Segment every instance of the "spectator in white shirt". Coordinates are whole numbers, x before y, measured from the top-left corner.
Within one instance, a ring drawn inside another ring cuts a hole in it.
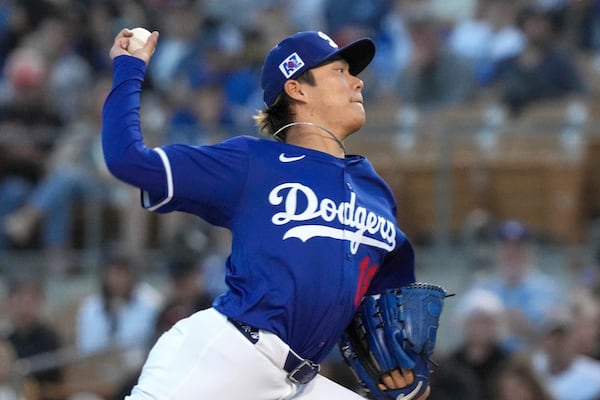
[[[576,323],[571,310],[565,310],[549,320],[540,343],[540,350],[533,355],[533,364],[536,371],[552,393],[558,399],[583,400],[596,400],[600,398],[600,361],[582,354],[578,350]]]
[[[117,346],[146,349],[149,345],[148,341],[153,337],[155,320],[159,309],[162,304],[162,297],[159,292],[148,284],[137,279],[133,261],[125,257],[117,256],[109,259],[105,262],[101,273],[100,286],[98,290],[84,298],[79,308],[77,324],[77,334],[76,338],[78,349],[83,353],[95,352]]]

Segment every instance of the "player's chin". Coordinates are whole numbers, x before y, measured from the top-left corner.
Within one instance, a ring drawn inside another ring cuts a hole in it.
[[[346,136],[347,137],[354,134],[358,133],[364,125],[355,125],[357,126],[350,127]]]
[[[366,121],[366,119],[364,111],[361,113],[357,113],[357,115],[352,119],[353,124],[352,124],[355,128],[355,130],[359,130],[360,129],[365,125]]]
[[[361,103],[356,102],[351,104],[351,109],[346,110],[343,117],[341,122],[345,126],[345,130],[350,133],[353,133],[361,129],[364,125],[366,121],[366,117],[364,109]]]

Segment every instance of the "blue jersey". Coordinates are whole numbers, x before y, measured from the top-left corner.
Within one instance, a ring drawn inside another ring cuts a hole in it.
[[[196,215],[213,224],[227,228],[232,231],[232,249],[225,266],[228,291],[215,300],[214,307],[222,313],[250,325],[275,333],[301,356],[319,362],[328,354],[351,319],[363,295],[414,282],[414,257],[412,247],[397,225],[395,200],[389,188],[377,174],[368,160],[361,156],[348,156],[343,159],[321,152],[274,141],[242,135],[211,146],[168,145],[154,149],[144,147],[139,122],[139,98],[145,67],[141,60],[127,55],[115,58],[113,88],[105,103],[103,119],[103,144],[107,166],[116,177],[141,189],[143,207],[156,212],[180,211]]]

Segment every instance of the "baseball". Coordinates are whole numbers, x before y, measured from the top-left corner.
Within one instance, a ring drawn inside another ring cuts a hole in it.
[[[129,44],[126,50],[130,53],[132,53],[144,46],[147,40],[152,33],[146,29],[141,27],[130,29],[130,31],[133,32],[133,36],[129,38]]]

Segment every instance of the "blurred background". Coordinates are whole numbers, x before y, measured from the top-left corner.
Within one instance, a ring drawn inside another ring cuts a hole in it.
[[[324,30],[341,46],[364,35],[375,39],[378,51],[374,62],[362,75],[368,124],[346,142],[350,152],[367,155],[397,195],[399,224],[416,246],[418,280],[441,284],[457,295],[448,299],[439,330],[431,399],[543,399],[600,400],[600,128],[596,125],[600,108],[600,0],[310,0],[0,0],[0,362],[0,399],[121,399],[130,391],[153,340],[178,320],[208,305],[223,289],[223,263],[229,248],[229,233],[183,215],[154,215],[141,209],[138,192],[110,176],[104,166],[100,144],[101,106],[111,86],[111,62],[107,54],[118,30],[140,26],[161,32],[158,46],[146,74],[141,114],[145,138],[149,147],[168,142],[208,144],[239,134],[257,135],[251,116],[263,106],[259,80],[263,57],[281,38],[300,30]],[[324,365],[324,374],[354,389],[356,382],[335,350]]]

